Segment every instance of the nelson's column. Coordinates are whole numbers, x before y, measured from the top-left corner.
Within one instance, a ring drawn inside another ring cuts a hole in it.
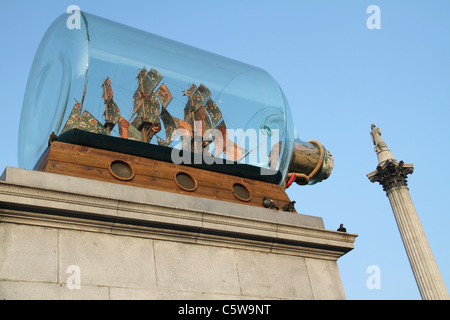
[[[372,124],[371,129],[371,136],[375,146],[374,149],[377,154],[378,160],[378,165],[376,170],[366,175],[371,182],[379,182],[382,186],[390,202],[400,233],[411,267],[421,295],[422,299],[427,300],[438,300],[449,299],[448,293],[430,247],[410,195],[407,185],[407,175],[413,172],[413,164],[406,164],[402,161],[398,162],[394,157],[381,137],[381,130]]]

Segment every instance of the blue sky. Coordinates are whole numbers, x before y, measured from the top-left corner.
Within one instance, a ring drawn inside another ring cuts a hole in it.
[[[149,1],[129,0],[125,2],[103,1],[17,1],[2,2],[0,10],[0,38],[2,42],[0,53],[0,106],[3,118],[2,124],[0,170],[7,166],[17,166],[17,149],[20,114],[27,78],[37,46],[51,22],[73,4],[88,12],[265,69],[277,80],[288,99],[300,139],[320,141],[333,153],[336,167],[329,179],[317,185],[303,187],[294,185],[287,191],[300,213],[323,217],[326,228],[334,230],[343,222],[349,232],[359,234],[353,250],[338,261],[347,299],[421,299],[387,198],[380,185],[370,183],[365,175],[376,168],[377,160],[369,133],[372,122],[380,127],[385,141],[397,159],[414,164],[415,172],[408,177],[410,192],[446,285],[450,287],[450,234],[447,230],[450,223],[449,171],[445,160],[450,159],[448,122],[450,111],[450,18],[450,1],[383,1],[379,0],[327,1],[251,1],[247,0],[207,1]],[[381,11],[381,30],[369,30],[366,26],[367,6],[378,5]],[[366,284],[368,277],[367,268],[373,265],[380,267],[381,289],[369,289]]]

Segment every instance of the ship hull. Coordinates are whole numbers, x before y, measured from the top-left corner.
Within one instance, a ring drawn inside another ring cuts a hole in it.
[[[154,145],[143,144],[150,148],[146,150],[133,150],[133,141],[75,130],[59,137],[57,141],[52,142],[36,166],[35,170],[115,183],[170,192],[255,206],[263,207],[263,201],[265,197],[272,199],[280,209],[291,201],[281,185],[249,178],[253,173],[251,167],[246,169],[251,171],[245,173],[246,177],[238,174],[248,166],[227,164],[221,165],[222,171],[230,170],[228,173],[214,171],[205,169],[206,164],[190,165],[178,165],[168,161],[171,148]],[[108,142],[112,139],[125,141],[122,151],[120,145],[114,144],[115,151],[108,150]],[[258,178],[269,180],[275,177],[266,176]],[[103,148],[94,147],[98,144]],[[135,141],[140,145],[144,143]]]

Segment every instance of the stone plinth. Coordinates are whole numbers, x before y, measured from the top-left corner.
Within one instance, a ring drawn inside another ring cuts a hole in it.
[[[0,299],[317,299],[344,299],[345,295],[336,262],[338,258],[352,249],[356,235],[347,233],[325,230],[321,218],[189,196],[67,176],[7,167],[0,181]]]

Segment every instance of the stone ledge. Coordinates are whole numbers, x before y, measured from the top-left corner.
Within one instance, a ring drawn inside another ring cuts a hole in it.
[[[357,235],[325,230],[321,218],[292,213],[283,213],[265,209],[213,200],[109,183],[8,167],[3,174],[0,183],[0,219],[4,221],[117,234],[129,235],[147,238],[239,248],[332,260],[336,260],[345,253],[353,249],[353,244]]]

